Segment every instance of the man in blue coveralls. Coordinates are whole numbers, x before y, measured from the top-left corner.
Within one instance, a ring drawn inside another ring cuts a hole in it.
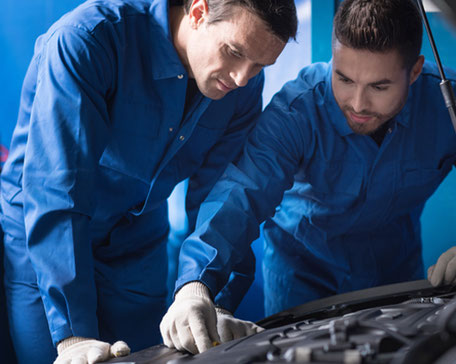
[[[260,222],[267,220],[264,227],[265,247],[263,266],[266,315],[326,296],[369,287],[422,278],[424,274],[419,220],[424,204],[456,163],[456,136],[439,87],[440,80],[437,67],[420,56],[422,29],[420,15],[413,0],[344,0],[334,19],[331,63],[314,64],[302,70],[296,80],[286,84],[264,111],[249,138],[240,160],[228,168],[200,208],[196,231],[183,242],[175,299],[160,325],[165,344],[195,352],[195,345],[212,332],[214,306],[211,299],[223,288],[235,266],[246,260],[249,245],[258,235]],[[427,275],[434,285],[453,282],[456,272],[454,251],[442,254],[435,268],[431,267]],[[242,299],[242,293],[232,289],[230,293],[233,301]],[[447,76],[455,85],[456,73],[448,70]],[[198,287],[199,295],[188,293],[192,287]],[[198,352],[207,349],[197,345]]]
[[[262,108],[263,67],[274,63],[287,41],[295,36],[297,24],[295,4],[292,0],[188,0],[183,3],[161,0],[89,0],[64,16],[37,40],[34,55],[24,81],[18,121],[13,137],[9,158],[2,173],[1,188],[2,225],[5,233],[5,285],[11,334],[19,363],[51,363],[58,356],[56,363],[92,363],[129,352],[127,344],[135,351],[159,343],[159,321],[165,312],[167,264],[166,245],[169,228],[166,200],[177,183],[190,177],[186,205],[191,227],[200,204],[230,161],[238,155],[248,133]],[[255,332],[257,326],[230,317],[226,325],[236,324]],[[115,340],[126,340],[113,345]],[[239,275],[245,275],[240,266]]]

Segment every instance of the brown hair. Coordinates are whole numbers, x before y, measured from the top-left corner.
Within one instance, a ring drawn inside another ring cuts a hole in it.
[[[417,60],[421,49],[423,29],[419,11],[413,0],[345,0],[341,4],[335,15],[333,27],[333,46],[336,39],[345,46],[356,49],[363,49],[375,52],[385,52],[397,49],[403,58],[405,67],[411,69]]]
[[[208,23],[214,23],[228,18],[232,15],[232,6],[241,6],[250,11],[264,21],[272,33],[285,43],[291,38],[295,39],[297,30],[297,15],[294,0],[207,0],[209,12],[209,16]],[[183,3],[186,13],[188,13],[193,0],[184,0]]]

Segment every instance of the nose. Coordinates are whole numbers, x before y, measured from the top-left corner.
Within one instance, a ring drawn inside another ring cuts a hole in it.
[[[361,88],[357,88],[354,92],[352,99],[351,105],[354,112],[357,113],[361,113],[365,110],[369,109],[368,104],[369,104],[367,96],[365,91]]]
[[[233,79],[237,87],[242,87],[246,85],[251,77],[251,71],[249,66],[245,64],[241,64],[243,65],[240,65],[234,70],[230,73],[231,78]]]

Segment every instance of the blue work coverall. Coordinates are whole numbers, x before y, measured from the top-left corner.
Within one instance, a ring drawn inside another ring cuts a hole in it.
[[[250,136],[239,162],[229,166],[200,209],[196,231],[185,240],[181,250],[179,275],[176,288],[189,281],[200,280],[215,294],[223,287],[233,266],[244,259],[250,243],[258,236],[259,224],[265,220],[265,250],[263,264],[266,315],[325,296],[378,285],[423,278],[423,268],[419,218],[424,204],[455,165],[456,157],[456,135],[439,88],[440,79],[435,65],[426,62],[422,73],[412,85],[404,108],[391,121],[380,147],[371,136],[355,134],[350,128],[333,95],[331,84],[331,64],[321,63],[304,68],[296,80],[287,83],[266,108]],[[243,298],[234,289],[231,293],[233,300]],[[448,70],[448,77],[454,84],[456,73]]]
[[[189,177],[186,206],[191,226],[200,205],[229,162],[238,155],[254,122],[261,111],[261,94],[264,81],[263,72],[251,79],[246,87],[234,90],[218,101],[209,100],[198,91],[184,114],[188,75],[173,46],[168,21],[168,3],[163,0],[100,0],[86,2],[60,19],[36,43],[35,52],[24,81],[19,114],[8,158],[1,177],[1,200],[5,255],[5,284],[12,340],[20,363],[50,363],[56,358],[55,344],[70,336],[90,337],[110,342],[122,339],[135,351],[160,342],[159,323],[166,309],[167,239],[169,228],[166,200],[177,183]]]

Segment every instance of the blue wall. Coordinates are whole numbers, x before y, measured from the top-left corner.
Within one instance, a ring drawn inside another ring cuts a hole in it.
[[[81,0],[48,0],[44,1],[26,0],[1,0],[0,25],[0,48],[1,52],[0,63],[0,98],[0,143],[5,147],[9,147],[10,140],[16,120],[22,83],[28,65],[32,57],[35,39],[46,30],[55,21],[62,15],[82,2]]]

